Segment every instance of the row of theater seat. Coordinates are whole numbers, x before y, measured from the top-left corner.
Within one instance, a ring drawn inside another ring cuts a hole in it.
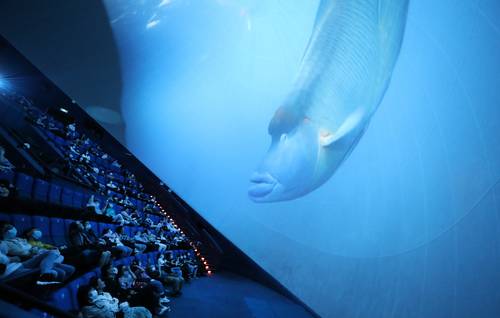
[[[69,240],[69,225],[76,220],[70,219],[66,219],[42,216],[33,216],[21,214],[14,214],[0,213],[0,221],[8,222],[15,226],[19,234],[21,234],[32,227],[38,228],[42,231],[43,235],[42,241],[51,244],[59,246],[68,244]],[[102,232],[105,228],[109,228],[113,230],[119,225],[101,222],[91,222],[93,230],[98,234]],[[131,226],[124,226],[124,231],[128,236],[133,236],[137,230],[145,231],[145,227]],[[166,236],[167,234],[173,235],[173,232],[164,232]]]
[[[52,296],[50,303],[62,310],[71,312],[78,310],[79,306],[77,298],[78,289],[82,286],[88,284],[91,278],[95,276],[101,276],[101,272],[99,268],[97,268],[85,274],[72,281],[62,288],[57,290]],[[113,261],[114,266],[126,265],[130,265],[134,259],[140,260],[143,266],[146,266],[154,264],[156,265],[159,252],[150,252],[152,253],[138,254],[138,255],[125,258],[117,259]],[[175,257],[177,253],[180,254],[187,252],[182,250],[169,251]],[[46,315],[42,315],[43,317],[47,317]]]
[[[86,285],[93,276],[101,276],[101,272],[99,268],[97,268],[92,271],[88,272],[72,281],[62,288],[57,290],[53,295],[50,303],[62,310],[67,311],[77,311],[79,307],[77,297],[78,289],[82,286]],[[130,265],[134,259],[140,260],[143,266],[157,264],[157,259],[159,252],[151,252],[114,260],[113,262],[114,266],[126,265]],[[175,257],[189,253],[194,256],[194,252],[192,250],[188,251],[182,250],[173,250],[166,252],[171,254]]]
[[[49,140],[53,142],[60,151],[66,152],[68,147],[72,142],[71,140],[65,139],[61,137],[54,134],[48,130],[42,129],[41,131],[47,136]],[[90,160],[98,166],[103,168],[106,170],[116,172],[120,172],[121,168],[111,164],[113,163],[108,159],[102,159],[101,157],[90,155]],[[89,144],[87,147],[81,145],[76,148],[81,152],[85,152],[89,148],[93,146]],[[79,136],[78,132],[75,132],[75,137]],[[121,182],[125,181],[122,177]]]
[[[18,172],[9,171],[0,173],[0,180],[4,180],[15,185],[17,198],[30,200],[34,200],[40,202],[45,202],[80,209],[86,206],[87,201],[91,194],[81,188],[69,186],[65,186],[38,178],[35,178],[27,174]]]
[[[121,184],[124,184],[126,180],[125,176],[121,174],[121,168],[116,166],[112,164],[113,160],[111,157],[104,159],[98,156],[93,155],[89,153],[90,161],[102,171],[109,172],[113,172],[113,177],[109,177],[97,174],[94,175],[96,179],[100,184],[105,185],[110,181],[117,182]],[[52,142],[58,149],[64,153],[68,152],[67,148],[72,142],[71,140],[65,139],[56,135],[51,132],[46,130],[41,131],[46,135],[48,140]],[[81,145],[76,147],[77,151],[83,153],[94,145],[90,144],[86,146]],[[138,189],[128,187],[130,192],[138,192]],[[133,184],[137,187],[137,182]]]
[[[63,186],[57,183],[49,182],[39,178],[35,178],[25,173],[16,173],[9,171],[0,173],[0,180],[5,180],[13,184],[16,189],[16,196],[21,199],[31,200],[80,209],[84,208],[91,195],[94,195],[99,201],[102,209],[107,197],[89,192],[80,188],[68,186]],[[140,212],[146,204],[144,201],[131,198],[130,200]],[[161,216],[155,215],[148,216],[156,223],[160,221]],[[120,205],[116,205],[115,208],[117,214],[124,208]],[[123,198],[123,195],[117,193],[117,196]]]

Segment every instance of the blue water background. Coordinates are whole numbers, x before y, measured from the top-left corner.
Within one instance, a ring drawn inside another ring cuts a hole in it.
[[[326,184],[305,197],[290,202],[255,204],[247,198],[248,179],[270,144],[266,125],[290,88],[311,31],[318,2],[305,0],[287,1],[190,0],[110,2],[105,2],[120,51],[124,89],[122,109],[126,123],[126,145],[198,212],[293,292],[324,317],[500,317],[500,311],[500,65],[500,2],[493,0],[461,1],[411,0],[403,47],[389,88],[366,133],[348,159]]]

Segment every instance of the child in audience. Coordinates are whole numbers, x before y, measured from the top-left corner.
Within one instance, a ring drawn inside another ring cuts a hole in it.
[[[51,250],[61,252],[61,250],[65,250],[66,246],[57,247],[49,244],[44,243],[40,240],[42,236],[42,231],[39,229],[34,227],[26,231],[25,236],[32,248],[38,252]],[[70,278],[75,271],[74,267],[70,265],[62,263],[64,259],[64,255],[60,255],[56,260],[53,268],[57,273],[58,280],[64,281]]]
[[[56,263],[60,262],[61,256],[58,250],[40,250],[31,246],[26,239],[17,237],[17,229],[12,225],[8,223],[5,223],[0,226],[1,241],[4,245],[5,253],[10,259],[11,261],[18,262],[22,262],[23,266],[28,269],[36,269],[40,270],[40,276],[37,283],[42,285],[56,283],[60,282],[57,271],[54,268]]]

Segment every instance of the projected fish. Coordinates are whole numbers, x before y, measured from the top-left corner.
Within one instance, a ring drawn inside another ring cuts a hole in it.
[[[284,102],[277,110],[269,125],[268,131],[272,138],[271,146],[259,167],[250,179],[252,183],[248,192],[250,198],[256,202],[270,202],[294,199],[303,196],[319,187],[330,178],[354,148],[366,129],[388,86],[401,46],[406,20],[408,0],[321,0],[319,6],[312,34],[304,54],[294,87]]]

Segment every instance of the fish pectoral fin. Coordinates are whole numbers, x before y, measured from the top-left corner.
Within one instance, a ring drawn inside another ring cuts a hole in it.
[[[363,117],[363,111],[356,111],[347,117],[340,127],[333,133],[328,131],[324,131],[320,133],[320,143],[322,147],[327,147],[344,138],[353,132],[357,131],[361,121]]]

